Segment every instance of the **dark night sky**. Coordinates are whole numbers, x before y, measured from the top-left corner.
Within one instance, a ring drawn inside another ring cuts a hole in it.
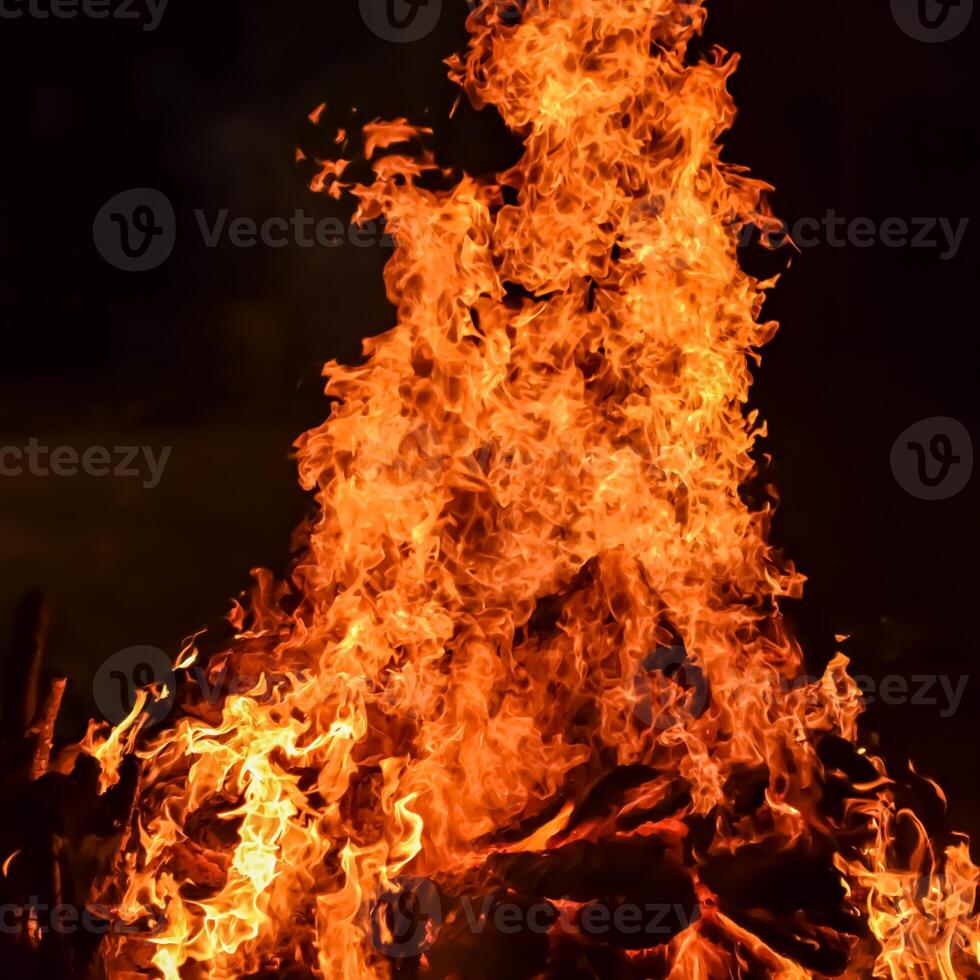
[[[439,159],[478,172],[505,167],[517,150],[493,112],[447,114],[456,94],[440,62],[463,42],[464,0],[445,0],[436,31],[416,43],[386,43],[366,29],[355,0],[171,0],[156,32],[117,21],[0,21],[0,77],[5,95],[0,232],[0,298],[4,312],[0,444],[173,446],[165,477],[152,491],[126,479],[10,477],[0,479],[0,621],[26,589],[40,584],[55,603],[52,660],[73,675],[67,718],[78,725],[92,711],[91,678],[97,664],[122,647],[150,643],[173,653],[180,638],[223,611],[255,565],[282,566],[290,531],[306,508],[288,456],[292,439],[324,415],[318,366],[329,357],[354,358],[361,338],[392,325],[379,277],[388,250],[348,243],[331,249],[205,247],[192,212],[255,217],[344,215],[343,208],[307,191],[308,171],[294,165],[294,147],[324,151],[336,125],[398,114],[436,125]],[[782,492],[776,539],[811,578],[805,600],[789,609],[819,669],[836,633],[848,633],[857,673],[971,675],[980,643],[976,630],[979,477],[948,501],[919,501],[899,487],[888,464],[892,444],[905,427],[922,418],[949,415],[980,439],[975,283],[980,227],[970,227],[955,257],[943,259],[939,248],[814,246],[796,257],[766,311],[784,324],[759,371],[754,401],[770,424],[771,479]],[[977,140],[976,19],[962,36],[945,44],[921,44],[898,29],[886,0],[712,0],[709,38],[744,55],[733,87],[741,112],[725,154],[777,186],[773,207],[788,221],[835,212],[848,219],[971,217],[980,162]],[[980,790],[972,773],[980,719],[980,674],[951,718],[938,705],[873,706],[868,716],[895,761],[910,755],[949,790],[953,825],[980,834]],[[153,272],[124,273],[108,265],[93,247],[92,219],[110,197],[133,186],[159,188],[175,204],[178,234],[174,255]],[[313,128],[305,114],[326,99],[322,127]]]

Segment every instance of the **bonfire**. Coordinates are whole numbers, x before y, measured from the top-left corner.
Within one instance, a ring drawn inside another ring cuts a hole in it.
[[[784,599],[801,595],[804,577],[768,543],[775,493],[761,488],[757,443],[766,427],[749,404],[751,369],[777,328],[762,315],[770,287],[740,266],[739,243],[752,226],[763,248],[778,225],[765,202],[768,186],[722,158],[722,137],[736,114],[727,86],[738,58],[699,43],[707,12],[701,0],[537,0],[520,9],[491,2],[472,10],[467,51],[449,60],[449,73],[475,107],[493,107],[523,143],[523,155],[507,172],[479,177],[445,170],[426,144],[431,133],[403,118],[366,124],[349,159],[320,160],[312,190],[355,200],[357,221],[383,220],[396,245],[383,278],[398,326],[365,342],[363,364],[325,366],[330,418],[296,442],[300,479],[316,500],[286,580],[260,574],[249,597],[231,610],[227,637],[194,636],[177,657],[177,709],[163,726],[147,726],[148,707],[174,692],[148,688],[120,726],[91,725],[79,762],[98,762],[99,792],[129,794],[117,850],[91,891],[114,921],[97,954],[110,978],[324,977],[333,980],[416,978],[949,978],[980,976],[980,928],[974,912],[978,874],[964,839],[931,840],[906,791],[860,743],[861,694],[841,652],[814,679],[780,609]],[[212,703],[191,680],[190,668],[252,680]]]

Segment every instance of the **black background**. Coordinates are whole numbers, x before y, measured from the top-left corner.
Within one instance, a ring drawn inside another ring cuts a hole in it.
[[[318,368],[329,357],[356,358],[361,339],[393,324],[381,284],[384,247],[207,249],[193,220],[194,209],[253,217],[344,214],[343,208],[307,190],[310,170],[294,163],[294,147],[325,152],[336,126],[400,115],[436,126],[439,160],[480,172],[504,167],[518,151],[492,111],[447,113],[456,96],[441,61],[464,43],[465,0],[445,0],[436,31],[418,43],[394,44],[370,34],[354,0],[171,0],[156,32],[127,21],[0,19],[4,151],[0,156],[0,298],[3,312],[1,445],[171,445],[172,455],[160,486],[146,491],[133,479],[0,478],[0,619],[28,587],[42,586],[55,604],[52,662],[72,675],[65,717],[67,734],[94,712],[90,680],[99,663],[120,648],[149,643],[175,653],[179,639],[225,610],[256,564],[282,568],[290,531],[307,507],[288,454],[293,438],[325,414]],[[892,477],[888,454],[901,431],[922,417],[953,416],[979,437],[976,273],[980,227],[970,227],[955,259],[942,260],[941,249],[816,247],[797,256],[766,308],[784,326],[765,357],[753,398],[771,427],[765,446],[782,499],[775,531],[778,542],[811,578],[805,599],[790,609],[818,670],[832,652],[834,632],[847,633],[856,673],[972,675],[977,641],[978,476],[953,500],[928,503],[907,494]],[[732,86],[741,112],[725,154],[777,186],[773,207],[788,221],[835,211],[847,218],[971,217],[979,166],[975,61],[978,16],[961,38],[934,46],[911,39],[895,25],[887,0],[711,0],[708,38],[744,56]],[[953,826],[980,833],[974,745],[980,730],[980,674],[953,717],[941,718],[941,705],[872,705],[866,721],[892,761],[910,757],[947,787]],[[110,196],[140,186],[159,188],[175,203],[179,233],[176,251],[160,269],[140,274],[119,272],[93,248],[92,219]],[[318,128],[305,115],[324,99],[329,106]]]

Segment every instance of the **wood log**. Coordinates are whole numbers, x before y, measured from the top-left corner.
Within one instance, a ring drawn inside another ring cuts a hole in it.
[[[37,780],[48,772],[54,738],[55,727],[68,679],[58,675],[49,681],[47,691],[36,718],[28,732],[34,737],[34,750],[31,769],[31,780]]]
[[[26,595],[17,606],[14,615],[13,631],[9,647],[6,668],[7,679],[3,694],[4,723],[8,737],[24,736],[36,714],[38,704],[42,669],[50,618],[49,606],[41,592],[35,591]]]

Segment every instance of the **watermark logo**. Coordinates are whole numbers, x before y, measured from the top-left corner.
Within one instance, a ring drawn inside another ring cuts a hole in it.
[[[503,893],[478,896],[462,895],[453,900],[453,908],[446,920],[475,936],[487,930],[506,936],[521,934],[544,935],[552,933],[601,939],[614,935],[621,937],[650,936],[660,942],[686,928],[701,918],[700,903],[691,907],[675,902],[590,902],[580,908],[572,909],[567,900],[555,901],[544,899],[528,905],[502,899]],[[371,944],[378,952],[392,959],[416,958],[426,953],[437,941],[444,920],[439,891],[427,877],[399,877],[361,909]]]
[[[442,926],[442,906],[438,890],[432,881],[425,877],[405,877],[395,878],[368,909],[370,941],[373,947],[387,957],[398,959],[419,957],[429,950],[435,941]]]
[[[245,249],[261,246],[276,250],[291,246],[303,249],[339,247],[347,243],[358,248],[381,247],[394,249],[396,241],[385,224],[371,220],[346,224],[337,217],[315,217],[298,208],[290,215],[272,215],[258,219],[243,215],[234,215],[227,207],[210,214],[199,208],[193,211],[194,223],[204,245],[211,250],[224,246]],[[102,207],[93,223],[93,236],[97,250],[106,261],[120,270],[143,272],[159,267],[170,257],[176,244],[178,219],[172,202],[160,190],[139,188],[118,194]]]
[[[169,0],[0,0],[0,19],[17,20],[25,17],[36,20],[73,20],[79,17],[92,20],[137,21],[141,23],[141,31],[154,32],[163,18]]]
[[[210,218],[202,209],[196,209],[193,214],[204,244],[209,248],[217,248],[224,242],[234,247],[247,249],[260,245],[277,250],[291,245],[305,249],[316,247],[334,248],[348,242],[360,249],[375,246],[394,248],[396,242],[390,234],[381,230],[376,222],[369,220],[355,224],[346,225],[337,218],[325,217],[318,220],[297,208],[290,217],[272,216],[259,221],[246,216],[235,216],[229,221],[230,209],[222,209]]]
[[[176,242],[176,216],[172,204],[162,192],[149,188],[134,188],[116,195],[101,208],[93,222],[93,237],[97,249],[105,260],[120,270],[142,272],[157,268],[171,255]]]
[[[790,245],[800,250],[824,247],[835,249],[851,248],[860,249],[875,248],[933,250],[941,261],[953,261],[959,253],[970,223],[969,217],[906,217],[893,216],[882,219],[867,217],[849,218],[831,208],[821,216],[803,216],[790,223],[775,219],[763,239],[772,249]],[[732,228],[737,248],[753,247],[759,238],[759,231],[753,223],[736,223]],[[634,208],[633,219],[642,222],[660,215],[660,207],[652,202]]]
[[[400,43],[416,41],[426,36],[433,30],[440,16],[442,0],[359,0],[360,13],[365,24],[375,35],[384,40]]]
[[[70,478],[82,474],[97,478],[114,477],[141,480],[143,489],[152,490],[160,484],[172,450],[172,446],[163,446],[159,452],[148,446],[90,446],[81,451],[71,446],[59,446],[52,448],[40,444],[37,438],[31,438],[26,446],[0,446],[0,477],[20,477],[24,476]]]
[[[643,725],[663,731],[676,725],[682,726],[699,717],[707,705],[709,694],[708,683],[702,670],[692,661],[683,645],[657,648],[644,657],[633,680],[634,692],[633,714]]]
[[[125,921],[110,907],[96,903],[91,903],[81,907],[65,903],[50,906],[39,899],[37,895],[31,895],[25,905],[6,903],[0,905],[0,935],[21,936],[28,935],[44,937],[50,934],[73,935],[82,932],[97,936],[113,935],[150,936],[158,934],[164,930],[167,924],[166,919],[159,913],[146,908],[136,920]]]
[[[909,248],[934,250],[941,261],[952,261],[959,253],[970,223],[969,217],[928,216],[909,217],[893,216],[883,218],[861,217],[848,218],[831,207],[821,216],[802,216],[789,223],[773,218],[764,233],[752,222],[731,221],[728,226],[738,248],[753,248],[761,239],[772,249],[791,245],[799,250],[823,247],[867,249],[880,246],[891,249]],[[663,200],[655,198],[635,204],[629,218],[642,231],[654,228],[663,210]]]
[[[969,675],[931,675],[919,674],[908,676],[893,674],[884,677],[879,680],[866,675],[857,675],[853,679],[861,693],[863,705],[869,706],[877,701],[887,706],[896,707],[910,705],[920,707],[937,707],[941,719],[948,719],[956,713],[961,705],[969,682]],[[819,681],[811,678],[810,682],[815,686],[819,686]]]
[[[108,722],[118,725],[134,708],[139,690],[150,694],[143,709],[147,717],[146,726],[157,724],[167,716],[174,706],[177,675],[170,657],[158,648],[139,644],[118,652],[103,663],[94,679],[93,692],[97,706]],[[258,703],[270,703],[305,680],[304,672],[287,673],[272,671],[249,673],[239,670],[230,658],[212,668],[205,664],[195,662],[180,673],[202,701],[213,708],[229,696],[246,695]]]
[[[114,725],[121,723],[132,711],[139,691],[151,689],[155,695],[147,700],[143,710],[147,717],[147,725],[159,724],[169,713],[175,699],[175,680],[173,666],[168,656],[157,647],[138,645],[119,651],[102,664],[93,681],[93,695],[97,706],[105,718]]]
[[[935,417],[922,420],[909,427],[896,439],[891,452],[891,468],[896,480],[903,489],[919,499],[932,501],[949,499],[965,488],[972,474],[973,464],[973,447],[969,432],[958,420],[945,417]]]
[[[912,39],[928,43],[940,43],[954,39],[962,34],[971,21],[973,10],[973,0],[891,0],[892,13],[897,25]]]

